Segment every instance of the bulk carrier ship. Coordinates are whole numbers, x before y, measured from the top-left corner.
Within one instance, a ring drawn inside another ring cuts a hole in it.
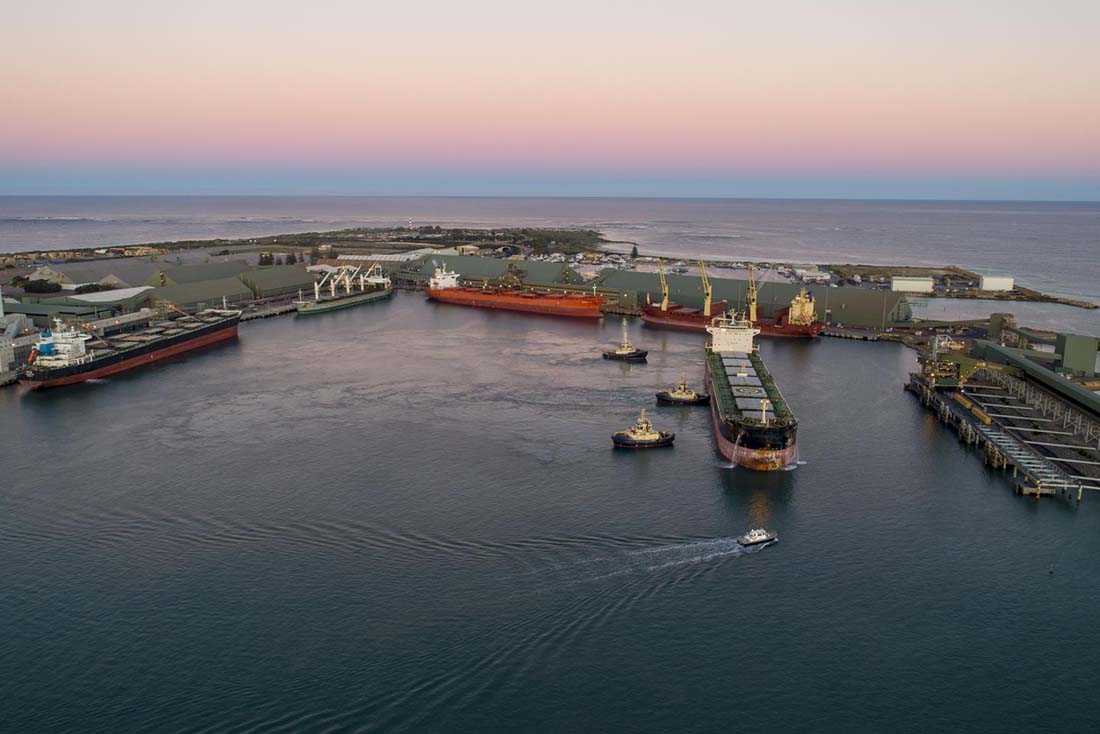
[[[603,316],[602,308],[605,302],[603,296],[560,293],[540,293],[524,290],[519,283],[494,285],[485,284],[481,288],[460,286],[458,273],[447,271],[444,265],[436,269],[424,291],[430,299],[453,304],[477,307],[533,313],[546,315],[588,318],[599,318]]]
[[[158,312],[149,310],[147,317],[129,321],[130,331],[110,336],[98,336],[88,324],[79,329],[55,319],[55,327],[41,334],[20,376],[20,383],[35,389],[49,388],[80,383],[95,378],[100,378],[148,365],[154,362],[235,338],[237,334],[241,311],[210,308],[193,316],[185,315],[173,320],[162,319]],[[89,349],[86,344],[92,341],[99,345]]]
[[[760,330],[738,314],[715,318],[706,330],[710,335],[705,350],[706,379],[711,399],[712,418],[717,446],[722,455],[738,466],[761,471],[777,470],[794,464],[797,457],[797,421],[759,355],[754,349],[753,338]]]
[[[380,265],[375,265],[363,273],[360,267],[343,266],[333,272],[327,273],[322,280],[314,284],[314,300],[310,301],[300,298],[295,303],[298,315],[310,315],[324,313],[389,298],[393,293],[391,279],[382,274]],[[326,296],[322,291],[327,284],[329,292]]]
[[[776,337],[812,338],[819,335],[826,325],[816,319],[814,299],[803,288],[787,306],[777,309],[770,320],[759,320],[757,314],[758,291],[754,280],[753,267],[749,265],[749,285],[746,295],[749,318],[762,336]],[[712,302],[712,287],[705,271],[705,264],[699,260],[704,296],[703,309],[686,308],[679,304],[670,302],[668,286],[662,266],[658,269],[663,298],[659,304],[646,303],[642,307],[642,320],[649,325],[698,331],[705,331],[714,317],[721,316],[728,312],[727,301]]]

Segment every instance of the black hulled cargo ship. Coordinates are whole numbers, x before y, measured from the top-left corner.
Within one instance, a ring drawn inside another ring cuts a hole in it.
[[[131,323],[131,330],[111,335],[100,335],[89,325],[78,329],[57,320],[54,328],[42,333],[20,376],[20,383],[35,389],[41,389],[74,384],[123,372],[236,337],[241,311],[210,309],[192,316],[184,315],[173,320],[160,319],[157,312],[152,311]]]
[[[777,470],[795,464],[797,457],[797,421],[759,355],[754,349],[753,338],[760,331],[749,321],[736,315],[715,319],[707,329],[710,336],[706,349],[706,368],[716,443],[721,454],[737,465],[760,471]]]

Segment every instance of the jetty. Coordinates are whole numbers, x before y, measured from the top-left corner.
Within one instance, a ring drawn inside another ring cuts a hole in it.
[[[932,352],[921,355],[922,371],[911,375],[904,389],[913,394],[942,422],[954,428],[961,442],[978,448],[987,464],[996,469],[1010,470],[1014,488],[1018,493],[1033,496],[1060,496],[1081,502],[1085,489],[1100,490],[1100,421],[1092,411],[1074,401],[1076,393],[1067,382],[1064,395],[1049,386],[1062,387],[1057,380],[1045,384],[1033,379],[1025,370],[954,354],[942,355],[933,347]]]

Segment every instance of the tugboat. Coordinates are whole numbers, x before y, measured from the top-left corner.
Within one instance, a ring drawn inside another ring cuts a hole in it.
[[[632,362],[646,362],[648,351],[635,348],[630,341],[627,334],[627,325],[625,319],[622,322],[622,331],[623,329],[622,341],[616,350],[603,352],[603,359],[610,360]]]
[[[643,408],[634,426],[625,430],[617,432],[612,435],[613,444],[617,448],[638,449],[664,447],[671,446],[675,438],[675,434],[667,431],[656,431],[646,416]]]
[[[762,528],[754,528],[744,535],[737,538],[737,543],[743,547],[748,547],[770,543],[778,539],[777,534],[768,531]]]
[[[700,405],[709,403],[709,395],[702,393],[698,393],[691,388],[686,381],[686,377],[682,374],[681,379],[675,388],[668,390],[661,390],[656,393],[657,403],[665,405]]]

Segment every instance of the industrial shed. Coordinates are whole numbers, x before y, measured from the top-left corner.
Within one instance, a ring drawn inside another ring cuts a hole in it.
[[[240,273],[238,279],[247,286],[255,298],[268,298],[280,296],[297,294],[298,290],[312,290],[313,284],[317,281],[315,275],[307,271],[305,267],[300,265],[286,265],[260,268]]]
[[[241,273],[250,270],[251,266],[245,261],[231,261],[188,265],[175,265],[158,270],[149,275],[143,284],[158,287],[162,287],[218,280],[236,277]]]
[[[912,314],[910,306],[904,294],[881,290],[846,287],[807,287],[815,299],[815,311],[818,318],[826,322],[874,328],[885,328],[911,320]],[[595,281],[599,287],[624,292],[636,292],[639,303],[645,303],[647,294],[653,302],[659,302],[661,298],[659,274],[605,268]],[[787,306],[803,286],[795,283],[766,282],[762,284],[758,283],[758,306],[762,317],[770,318],[776,309]],[[689,307],[700,308],[703,301],[702,283],[700,277],[680,275],[666,275],[671,300]],[[710,277],[714,301],[727,300],[736,309],[744,308],[748,281]]]
[[[29,279],[41,279],[60,284],[66,289],[73,289],[78,286],[91,283],[121,287],[133,287],[142,285],[159,266],[144,258],[106,258],[101,260],[91,260],[43,265],[30,274]]]
[[[149,303],[153,289],[147,286],[128,288],[82,294],[73,294],[49,298],[40,298],[39,302],[44,304],[85,305],[103,309],[108,309],[116,313],[132,312],[141,308]]]
[[[224,297],[225,303],[234,303],[253,299],[252,291],[237,277],[224,278],[155,288],[150,292],[152,303],[167,302],[184,311],[196,311],[202,303],[211,307],[221,307]]]
[[[436,267],[445,265],[448,269],[458,273],[461,278],[468,280],[497,280],[508,272],[509,265],[523,272],[523,281],[534,283],[569,283],[583,285],[584,281],[575,271],[560,263],[554,263],[524,260],[514,260],[474,256],[428,254],[416,262],[408,263],[402,270],[402,276],[412,275],[418,276],[426,282]]]
[[[8,314],[22,314],[29,318],[36,327],[43,328],[51,326],[53,320],[59,318],[65,321],[83,321],[92,320],[102,315],[110,315],[110,308],[97,308],[91,305],[80,305],[29,303],[24,303],[5,301],[4,308]]]

